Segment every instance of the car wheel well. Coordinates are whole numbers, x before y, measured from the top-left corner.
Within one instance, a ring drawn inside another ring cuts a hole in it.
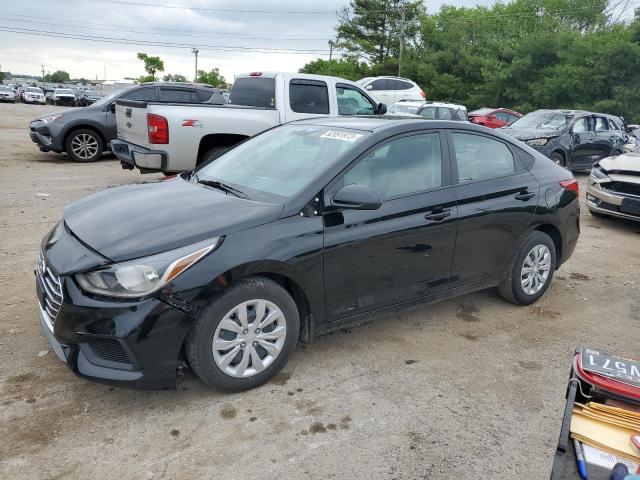
[[[557,153],[562,156],[566,166],[567,158],[567,154],[561,149],[558,148],[552,151],[552,154]]]
[[[102,141],[105,151],[110,149],[109,144],[106,140],[103,134],[96,128],[90,125],[75,125],[64,135],[62,144],[64,149],[66,145],[68,139],[72,134],[78,130],[86,129],[92,131],[98,135]]]
[[[202,138],[199,145],[197,159],[197,166],[204,160],[207,153],[214,147],[232,147],[249,137],[245,135],[235,134],[213,134],[211,135],[207,135]]]
[[[255,273],[251,276],[259,276],[267,278],[277,283],[285,289],[292,297],[298,309],[300,321],[300,328],[299,341],[303,343],[308,343],[313,337],[312,329],[313,329],[310,305],[306,294],[302,288],[293,280],[285,275],[273,273],[265,272],[263,273]]]
[[[555,268],[557,269],[562,262],[562,236],[559,230],[554,225],[548,224],[543,224],[535,228],[535,230],[540,231],[548,235],[552,240],[554,244],[556,252],[556,264]]]

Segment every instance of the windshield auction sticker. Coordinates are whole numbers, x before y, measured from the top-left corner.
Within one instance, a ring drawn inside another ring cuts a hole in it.
[[[363,134],[352,133],[354,132],[329,130],[322,134],[319,138],[324,138],[343,141],[352,142],[358,140]]]
[[[620,357],[606,352],[583,348],[581,351],[582,366],[583,370],[616,379],[635,386],[640,386],[640,361]]]

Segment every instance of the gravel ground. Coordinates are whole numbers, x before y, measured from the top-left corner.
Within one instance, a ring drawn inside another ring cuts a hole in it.
[[[32,117],[59,109],[53,107],[1,104],[0,109],[0,261],[0,312],[0,478],[50,479],[111,478],[142,479],[176,478],[385,479],[544,479],[549,475],[563,411],[566,383],[574,347],[585,344],[626,354],[636,354],[640,335],[640,223],[594,218],[583,208],[582,235],[574,255],[557,274],[549,291],[536,305],[518,308],[502,300],[491,290],[427,306],[324,337],[304,349],[299,346],[285,370],[266,386],[240,394],[225,394],[205,389],[189,371],[182,377],[177,391],[143,392],[108,387],[76,378],[55,356],[40,333],[32,270],[41,237],[61,217],[63,205],[105,188],[150,178],[122,169],[112,156],[89,166],[70,162],[65,156],[39,152],[28,136],[27,123]],[[580,174],[583,192],[587,175]]]

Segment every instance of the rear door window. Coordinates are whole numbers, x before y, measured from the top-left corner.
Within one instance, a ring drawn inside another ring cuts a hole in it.
[[[200,101],[197,95],[193,90],[186,89],[164,88],[160,87],[159,101],[163,102],[172,103],[199,103]]]
[[[367,90],[381,91],[384,90],[391,90],[392,88],[387,79],[377,79],[372,82],[367,86]]]
[[[504,143],[485,136],[455,132],[451,134],[458,170],[458,184],[507,176],[515,173],[516,169],[512,152]]]
[[[230,93],[230,104],[269,108],[275,108],[275,78],[271,78],[258,76],[252,77],[244,77],[236,79]]]
[[[313,80],[300,80],[294,79],[290,81],[289,92],[289,100],[291,110],[297,113],[320,114],[329,114],[329,108],[328,89],[325,82]]]
[[[584,133],[588,131],[589,131],[589,127],[587,117],[583,117],[576,121],[573,127],[573,133]]]

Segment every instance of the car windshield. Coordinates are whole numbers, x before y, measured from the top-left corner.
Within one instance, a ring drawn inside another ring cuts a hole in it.
[[[397,104],[392,105],[388,111],[390,113],[412,114],[416,114],[419,108],[419,107],[412,105],[405,104],[399,103],[395,103]]]
[[[109,103],[117,97],[121,95],[124,91],[118,91],[110,94],[106,96],[100,98],[100,99],[93,103],[93,106],[100,106],[105,105]]]
[[[494,110],[490,108],[480,108],[482,109],[475,110],[469,113],[469,116],[484,116],[489,115],[494,112]]]
[[[319,174],[335,162],[339,156],[359,143],[371,133],[363,131],[323,126],[298,124],[278,127],[255,137],[234,148],[214,161],[197,170],[192,178],[200,182],[214,181],[221,182],[246,194],[250,199],[272,203],[281,203],[299,192]]]
[[[3,86],[0,86],[0,91],[11,91],[11,89],[7,87]]]
[[[515,128],[538,129],[552,129],[557,130],[566,127],[568,118],[564,113],[548,111],[538,111],[527,114],[510,125],[510,127]]]
[[[27,87],[26,91],[28,92],[35,93],[42,93],[42,90],[39,88],[31,87]]]
[[[54,92],[57,94],[69,94],[73,95],[73,92],[71,90],[67,89],[58,89]]]

